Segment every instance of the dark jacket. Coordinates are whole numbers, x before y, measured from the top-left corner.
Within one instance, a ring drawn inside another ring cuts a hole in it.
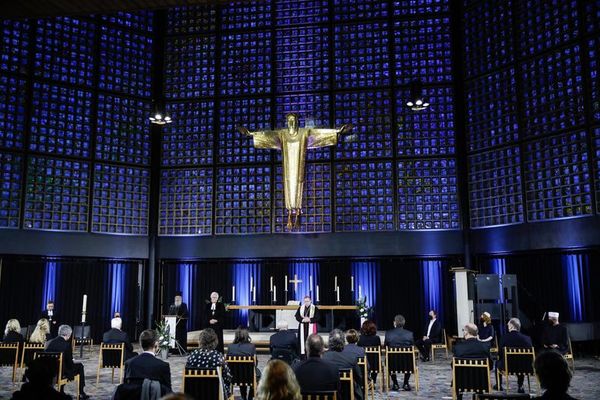
[[[322,359],[334,365],[338,370],[338,374],[340,369],[351,369],[353,372],[355,399],[359,400],[363,400],[363,390],[361,389],[364,383],[362,370],[357,363],[356,357],[352,354],[341,352],[333,351],[329,350],[323,354]]]
[[[153,355],[148,353],[143,353],[125,362],[125,379],[142,380],[145,378],[158,381],[171,390],[171,377],[169,364],[157,358]]]
[[[493,364],[490,354],[489,346],[481,342],[476,338],[470,338],[457,343],[453,346],[454,357],[461,358],[480,359],[487,358],[489,361],[490,368],[492,368]]]
[[[568,332],[566,327],[562,324],[558,324],[553,326],[551,325],[545,326],[543,331],[542,338],[542,344],[545,346],[549,346],[554,344],[559,345],[557,349],[560,353],[565,354],[568,350]]]
[[[356,357],[356,358],[365,356],[365,352],[364,348],[357,345],[358,344],[351,343],[353,344],[347,344],[344,348],[342,352],[348,354],[350,354]]]
[[[293,366],[294,371],[302,392],[305,393],[309,392],[330,391],[339,390],[339,376],[338,369],[332,364],[318,357],[310,357],[305,360]]]
[[[361,334],[358,341],[357,345],[361,347],[370,347],[381,346],[381,340],[379,336],[377,335],[363,335]]]
[[[403,347],[412,346],[414,343],[414,336],[412,332],[403,328],[396,328],[387,331],[385,335],[385,339],[384,344],[388,347]]]
[[[256,355],[256,349],[254,343],[233,343],[228,345],[228,349],[227,354],[233,356],[251,356]]]
[[[528,348],[532,348],[532,342],[530,337],[521,333],[518,331],[510,331],[501,337],[499,344],[499,360],[498,358],[497,368],[502,369],[504,365],[504,348],[507,347]]]
[[[127,354],[133,354],[133,347],[130,341],[127,333],[121,330],[113,328],[103,334],[103,342],[107,344],[114,344],[125,343],[125,349]],[[125,358],[130,358],[129,356]]]
[[[442,339],[442,328],[441,324],[437,318],[435,318],[437,319],[433,322],[429,336],[429,340],[433,343],[441,343]],[[427,332],[429,325],[430,320],[426,322],[423,332],[423,336],[427,336]]]
[[[73,398],[70,396],[55,390],[52,386],[39,386],[33,385],[29,382],[25,382],[21,387],[19,391],[14,392],[12,396],[12,400],[41,400],[39,399],[48,400],[70,400]]]
[[[45,350],[47,352],[59,352],[63,354],[63,375],[70,379],[73,379],[75,370],[74,366],[71,342],[66,340],[61,336],[59,336],[47,342]]]
[[[296,335],[293,331],[287,330],[282,330],[270,336],[270,348],[271,354],[274,349],[284,349],[291,350],[296,356],[298,353],[298,340]]]
[[[44,310],[41,315],[41,318],[47,319],[49,322],[50,328],[50,332],[51,336],[56,336],[59,325],[57,314],[55,310],[53,312],[53,316],[51,317],[48,316],[48,311]]]
[[[5,343],[19,343],[21,349],[24,342],[24,339],[22,335],[18,332],[12,331],[10,331],[4,336],[3,341]]]

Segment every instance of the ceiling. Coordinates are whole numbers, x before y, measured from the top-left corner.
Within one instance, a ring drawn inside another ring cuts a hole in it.
[[[120,11],[134,11],[146,9],[158,9],[176,6],[208,4],[212,4],[226,1],[204,0],[15,0],[0,0],[0,18],[25,18],[29,17],[33,18],[68,15],[83,15],[99,13],[104,14]]]

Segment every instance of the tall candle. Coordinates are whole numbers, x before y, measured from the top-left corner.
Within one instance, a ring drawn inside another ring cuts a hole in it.
[[[320,286],[316,285],[316,301],[319,302],[319,287]]]
[[[313,287],[313,279],[312,275],[310,275],[309,280],[309,291],[312,291]]]
[[[359,290],[359,299],[362,299],[361,285],[358,286]]]
[[[253,281],[253,277],[251,274],[250,279],[250,290],[253,291],[253,286],[254,288]]]
[[[83,325],[86,321],[86,316],[84,312],[82,315],[81,321]]]
[[[232,288],[232,302],[235,302],[235,285],[233,285]]]
[[[355,277],[351,276],[351,291],[354,292],[354,278]]]
[[[339,289],[339,285],[337,288],[336,286],[336,293],[337,297],[336,298],[338,303],[340,300]]]
[[[256,302],[256,287],[253,287],[253,302]]]
[[[284,289],[287,293],[288,289],[288,277],[289,276],[285,275],[285,289]]]
[[[334,283],[334,289],[335,291],[338,286],[337,277],[337,276],[335,276]]]
[[[270,291],[273,291],[273,278],[271,275],[270,280]]]
[[[85,313],[86,312],[87,304],[87,295],[85,294],[84,293],[83,298],[82,313]]]
[[[276,286],[274,284],[273,289],[273,301],[276,302],[277,300]]]

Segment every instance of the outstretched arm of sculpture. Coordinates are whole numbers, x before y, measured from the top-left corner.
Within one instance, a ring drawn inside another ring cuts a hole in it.
[[[272,149],[281,150],[281,142],[277,131],[258,131],[250,132],[245,126],[237,125],[236,127],[238,131],[244,135],[253,137],[253,143],[255,148]]]
[[[349,133],[353,128],[353,124],[343,124],[341,128],[335,129],[310,129],[308,141],[308,149],[337,145],[338,136],[340,135]]]

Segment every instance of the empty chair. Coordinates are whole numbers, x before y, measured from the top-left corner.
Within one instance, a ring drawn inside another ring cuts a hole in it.
[[[101,343],[99,351],[99,358],[96,384],[99,384],[100,369],[111,369],[112,373],[111,383],[114,383],[115,369],[119,369],[119,383],[122,383],[124,367],[125,347],[125,343],[113,344],[109,344]]]

